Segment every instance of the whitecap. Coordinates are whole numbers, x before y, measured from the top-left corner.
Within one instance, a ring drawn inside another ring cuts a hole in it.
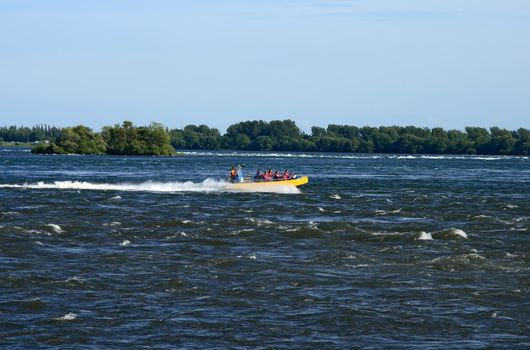
[[[107,226],[112,227],[120,226],[121,224],[121,222],[117,221],[113,221],[109,223],[103,223],[103,226]]]
[[[453,235],[466,239],[468,238],[468,237],[467,233],[460,229],[452,229],[451,231]]]
[[[320,207],[318,207],[318,210],[321,212],[325,212],[324,208]]]
[[[182,224],[189,224],[193,222],[190,220],[182,220]]]
[[[329,198],[339,200],[342,198],[339,194],[331,194],[329,197]]]
[[[111,200],[118,200],[122,199],[122,197],[118,195],[114,196],[108,199]]]
[[[256,255],[249,255],[249,257],[248,255],[249,259],[256,260]]]
[[[118,245],[122,246],[126,246],[130,245],[131,242],[128,240],[124,240]]]
[[[84,282],[84,279],[80,277],[76,276],[68,278],[64,281],[67,283],[76,282]]]
[[[426,232],[422,231],[421,231],[419,236],[418,239],[419,240],[431,240],[433,239],[431,233]]]
[[[506,257],[510,258],[514,258],[519,256],[518,255],[512,254],[508,252],[506,253]]]
[[[401,233],[397,232],[370,232],[370,235],[375,236],[394,236],[401,235]]]
[[[65,231],[57,224],[48,224],[45,226],[52,228],[50,229],[56,233],[62,233]]]
[[[402,211],[402,209],[400,208],[392,210],[378,210],[380,209],[375,210],[375,214],[379,215],[396,214],[403,212]]]
[[[26,231],[27,233],[36,234],[41,234],[42,232],[42,231],[34,229],[31,229]]]
[[[70,312],[60,317],[55,318],[55,320],[62,321],[72,321],[76,319],[77,318],[77,314]]]
[[[266,225],[270,225],[275,223],[271,221],[266,219],[257,219],[256,222],[257,226],[260,227]]]

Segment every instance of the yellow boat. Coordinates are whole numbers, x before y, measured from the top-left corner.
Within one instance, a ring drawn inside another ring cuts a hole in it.
[[[245,178],[242,182],[234,182],[229,184],[230,187],[234,189],[247,190],[262,190],[271,189],[275,186],[293,186],[297,187],[308,183],[308,176],[301,176],[294,178],[283,180],[285,179],[278,179],[270,181],[254,180],[249,178]]]

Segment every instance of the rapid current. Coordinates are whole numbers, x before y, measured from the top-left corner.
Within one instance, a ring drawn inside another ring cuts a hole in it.
[[[181,157],[134,157],[34,155],[23,149],[0,149],[0,348],[219,348],[243,349],[458,348],[530,348],[530,161],[529,157],[387,155],[214,152],[187,152]],[[309,183],[299,189],[287,187],[268,193],[227,190],[225,176],[233,164],[241,164],[249,176],[259,169],[287,169],[309,177]]]

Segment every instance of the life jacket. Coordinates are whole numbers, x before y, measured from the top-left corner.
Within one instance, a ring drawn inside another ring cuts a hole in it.
[[[234,169],[232,169],[230,175],[232,178],[235,178],[237,174],[236,170]]]

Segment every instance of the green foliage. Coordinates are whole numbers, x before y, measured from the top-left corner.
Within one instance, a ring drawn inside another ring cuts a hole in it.
[[[152,123],[147,127],[135,127],[130,121],[124,121],[122,125],[109,126],[104,128],[101,133],[103,138],[107,144],[107,154],[120,155],[149,155],[164,156],[176,154],[170,143],[171,137],[164,125],[157,123]]]
[[[522,128],[512,131],[495,127],[488,129],[477,127],[466,127],[466,131],[422,128],[411,126],[400,126],[362,127],[331,124],[326,128],[313,126],[309,135],[300,130],[292,119],[281,121],[245,121],[231,125],[223,136],[217,129],[202,125],[188,125],[181,129],[167,130],[162,124],[154,123],[146,127],[136,127],[130,122],[125,121],[122,125],[107,126],[99,133],[94,133],[88,128],[81,126],[63,129],[48,143],[39,144],[32,151],[38,153],[62,153],[136,155],[168,155],[175,154],[174,149],[192,149],[211,150],[224,149],[270,151],[343,152],[429,154],[485,154],[530,155],[530,130]],[[3,135],[27,135],[29,128],[3,127]],[[57,128],[45,127],[41,129],[49,134],[59,132]]]
[[[56,140],[48,145],[40,143],[31,151],[35,153],[47,153],[70,154],[104,154],[106,150],[106,144],[103,139],[99,134],[93,132],[87,127],[79,125],[75,127],[64,128],[61,133],[56,139]]]
[[[205,125],[188,125],[183,130],[177,129],[171,130],[170,133],[171,145],[176,149],[200,149],[213,150],[221,148],[222,138],[218,129],[210,128]]]
[[[58,127],[52,127],[48,125],[37,125],[30,128],[26,127],[8,126],[0,127],[0,141],[7,142],[27,142],[50,141],[55,140],[55,138],[59,136],[61,131]]]

